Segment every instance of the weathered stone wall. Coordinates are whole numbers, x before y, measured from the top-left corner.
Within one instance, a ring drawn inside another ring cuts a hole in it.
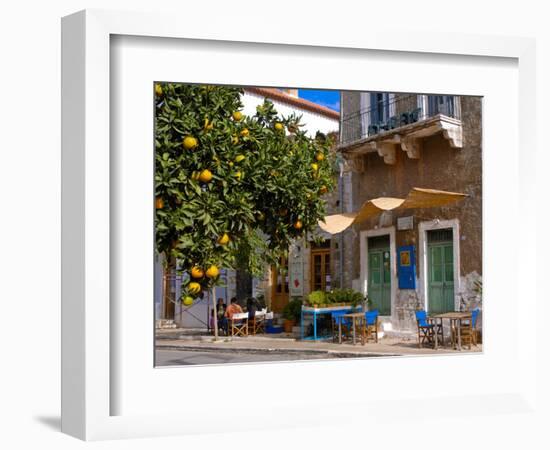
[[[349,142],[360,139],[362,131],[361,123],[361,119],[358,114],[360,110],[360,92],[349,92],[345,91],[341,93],[341,114],[343,119],[341,132],[342,138],[345,142]]]
[[[396,231],[396,247],[411,244],[417,246],[417,258],[419,241],[418,226],[420,221],[458,219],[460,230],[460,260],[461,294],[467,304],[477,305],[474,281],[481,279],[482,269],[482,177],[481,120],[481,99],[477,97],[461,97],[463,137],[463,149],[452,149],[441,133],[424,139],[420,159],[410,159],[404,151],[398,151],[395,165],[387,165],[377,153],[371,153],[365,156],[365,169],[363,173],[354,173],[352,183],[353,210],[357,210],[363,202],[369,199],[383,196],[403,198],[414,187],[430,188],[467,193],[469,197],[455,205],[439,208],[397,211],[372,218],[344,233],[344,285],[351,287],[360,277],[360,266],[359,235],[360,231],[392,225],[396,227],[398,217],[414,215],[414,229],[409,231]],[[396,305],[397,327],[415,328],[414,313],[420,303],[420,290],[415,291],[397,291]],[[343,94],[343,106],[358,105],[360,93]]]

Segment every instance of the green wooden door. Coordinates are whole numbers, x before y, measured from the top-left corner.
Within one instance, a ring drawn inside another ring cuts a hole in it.
[[[454,311],[454,273],[453,242],[436,242],[428,243],[428,309],[430,314],[435,314]]]
[[[378,309],[380,315],[391,315],[391,284],[390,255],[389,248],[378,248],[374,249],[369,249],[368,262],[368,295],[371,302],[371,308]]]

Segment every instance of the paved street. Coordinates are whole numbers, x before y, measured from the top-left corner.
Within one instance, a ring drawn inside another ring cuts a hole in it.
[[[219,352],[209,351],[205,352],[195,351],[169,350],[157,350],[156,355],[156,366],[163,366],[201,365],[210,364],[240,363],[253,362],[286,361],[312,359],[327,359],[328,355],[324,354],[313,355],[315,354],[283,353],[255,353]]]
[[[460,352],[450,347],[448,339],[445,346],[440,346],[437,350],[427,347],[418,348],[417,336],[389,337],[381,338],[377,344],[371,341],[364,345],[347,343],[340,344],[329,341],[302,341],[289,336],[276,336],[260,335],[229,338],[222,336],[218,342],[213,342],[213,336],[196,331],[191,334],[181,330],[157,330],[156,337],[157,366],[194,365],[258,362],[310,360],[344,358],[355,358],[388,357],[422,355],[426,356],[433,355],[482,353],[483,349],[482,343],[469,349],[465,346]]]

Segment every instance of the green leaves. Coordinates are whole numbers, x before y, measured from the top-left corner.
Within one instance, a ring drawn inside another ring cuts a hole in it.
[[[242,108],[240,98],[243,92],[238,88],[162,83],[162,95],[157,95],[155,123],[155,149],[156,243],[158,252],[176,258],[183,270],[188,272],[194,266],[204,268],[210,265],[227,268],[244,267],[254,274],[261,274],[266,264],[273,264],[286,252],[293,239],[316,232],[318,220],[324,217],[323,192],[331,190],[333,185],[331,142],[325,138],[310,139],[302,130],[299,116],[279,117],[272,102],[265,101],[254,116],[235,120],[231,115]],[[198,174],[205,169],[212,171],[212,181],[201,183]],[[183,139],[189,136],[195,138],[198,145],[193,148],[184,148]],[[231,238],[227,245],[219,245],[218,240],[226,232]],[[199,280],[203,289],[215,281]],[[315,159],[319,152],[325,156],[321,162]],[[317,164],[318,170],[312,170],[312,163]],[[302,227],[294,226],[299,219]]]

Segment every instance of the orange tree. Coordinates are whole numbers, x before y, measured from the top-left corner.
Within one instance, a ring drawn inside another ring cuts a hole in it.
[[[243,268],[256,275],[262,271],[265,263],[274,264],[286,253],[292,240],[315,232],[318,221],[324,217],[325,207],[322,195],[333,189],[332,157],[329,151],[332,142],[322,134],[310,139],[301,129],[300,118],[294,115],[285,118],[278,115],[271,102],[267,101],[257,107],[257,113],[249,118],[240,112],[242,89],[221,86],[157,83],[155,87],[155,168],[156,248],[164,257],[166,273],[184,272],[181,301],[190,305],[195,298],[218,283],[220,268]]]

